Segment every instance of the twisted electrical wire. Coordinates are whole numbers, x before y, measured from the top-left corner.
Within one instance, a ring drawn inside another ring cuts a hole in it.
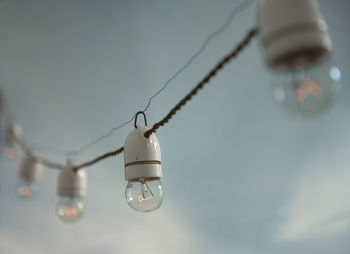
[[[12,116],[8,110],[4,101],[4,97],[0,90],[0,110],[8,126],[11,130],[12,136],[14,140],[21,148],[26,156],[30,157],[34,159],[39,163],[49,168],[60,169],[62,169],[64,166],[58,163],[52,161],[45,158],[40,154],[36,152],[29,146],[21,133],[15,131],[16,127],[15,128],[16,125],[14,121]]]
[[[258,28],[253,28],[248,32],[244,38],[235,48],[235,49],[218,62],[214,68],[181,100],[177,103],[163,119],[153,125],[152,128],[145,132],[144,135],[147,139],[154,133],[162,126],[169,122],[169,121],[187,102],[191,100],[193,96],[197,94],[205,85],[209,83],[214,76],[226,65],[233,59],[237,57],[247,46],[252,39],[258,34]],[[65,166],[47,159],[40,154],[31,149],[25,140],[21,133],[15,133],[15,123],[5,104],[1,91],[0,92],[0,110],[4,118],[14,134],[13,137],[15,141],[21,148],[26,155],[33,158],[45,166],[51,168],[57,169],[61,169]],[[74,170],[76,171],[82,168],[88,167],[93,165],[100,161],[110,157],[119,155],[124,151],[124,147],[121,147],[116,150],[103,154],[93,159],[83,163],[78,164],[74,166]]]
[[[153,99],[157,97],[162,91],[166,89],[173,80],[181,73],[190,66],[195,59],[199,57],[213,39],[221,34],[229,27],[233,20],[236,15],[243,11],[253,3],[256,1],[254,0],[248,0],[242,2],[231,11],[228,17],[222,25],[217,29],[208,35],[201,46],[180,69],[173,74],[157,92],[149,98],[146,106],[142,112],[146,112],[150,106]],[[73,156],[73,157],[77,156],[86,150],[94,146],[106,138],[112,135],[115,131],[120,129],[132,122],[135,118],[135,114],[131,119],[111,129],[105,134],[97,138],[89,143],[74,151],[69,151],[67,154],[67,158]]]
[[[219,61],[216,65],[196,86],[178,103],[177,103],[163,119],[153,125],[153,127],[144,133],[144,137],[148,138],[154,133],[162,126],[169,122],[169,121],[187,102],[191,100],[193,96],[197,94],[205,85],[209,83],[214,76],[226,65],[233,59],[237,57],[249,44],[249,43],[258,33],[258,28],[253,28],[248,32],[244,38],[235,48],[235,49]],[[116,156],[120,154],[124,151],[124,147],[121,147],[116,150],[101,155],[96,158],[84,163],[75,166],[73,170],[77,170],[82,168],[91,166],[96,163],[107,158],[112,156]]]

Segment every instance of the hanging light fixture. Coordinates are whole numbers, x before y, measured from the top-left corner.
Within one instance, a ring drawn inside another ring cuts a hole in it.
[[[86,195],[87,181],[85,169],[82,168],[76,171],[73,164],[68,164],[60,173],[58,179],[57,190],[57,194],[59,198],[56,208],[56,212],[59,219],[64,222],[75,222],[83,216],[84,212],[84,206],[83,199]]]
[[[125,141],[124,148],[125,178],[128,182],[125,193],[127,202],[131,208],[137,211],[146,212],[156,210],[162,204],[163,198],[163,191],[162,184],[160,180],[162,178],[161,155],[159,143],[157,138],[153,133],[148,139],[143,134],[149,129],[144,125],[136,125],[137,117],[138,114],[143,114],[145,118],[144,112],[138,112],[135,118],[135,128],[127,137]],[[146,119],[145,119],[145,123],[147,126]]]
[[[16,189],[17,189],[17,193],[20,197],[27,198],[28,198],[34,195],[38,190],[38,183],[42,180],[44,168],[43,167],[37,160],[35,156],[34,155],[32,156],[25,156],[21,161],[18,170],[18,175],[19,181],[18,181]]]
[[[273,90],[274,98],[289,111],[294,112],[300,112],[304,114],[315,114],[329,108],[336,98],[340,87],[340,82],[341,74],[338,68],[332,64],[330,54],[332,50],[332,45],[327,26],[320,13],[317,0],[261,0],[260,5],[260,30],[262,46],[267,64],[273,71],[274,78]]]

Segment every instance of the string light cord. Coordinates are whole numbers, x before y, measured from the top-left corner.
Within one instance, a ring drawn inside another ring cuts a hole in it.
[[[58,169],[62,169],[64,166],[58,163],[52,161],[45,158],[40,154],[34,151],[27,143],[24,138],[22,134],[16,131],[16,125],[14,121],[12,116],[8,110],[4,101],[4,98],[1,91],[0,92],[0,110],[6,122],[7,122],[8,128],[10,128],[14,141],[18,144],[26,156],[33,158],[39,163],[49,168]]]
[[[179,74],[180,74],[191,65],[194,60],[199,57],[213,39],[221,34],[229,27],[236,15],[243,11],[257,0],[248,0],[242,2],[231,11],[228,17],[222,25],[206,37],[206,38],[201,46],[183,66],[172,75],[156,93],[149,98],[146,106],[142,112],[146,112],[149,108],[151,104],[153,99],[155,98],[168,87],[171,82],[177,78]],[[135,118],[135,114],[131,119],[111,129],[105,134],[99,137],[87,144],[76,150],[69,151],[66,156],[67,158],[71,157],[75,157],[94,146],[106,138],[112,135],[116,131],[131,123]]]
[[[193,96],[197,94],[205,85],[209,83],[214,76],[226,65],[247,47],[250,41],[258,34],[258,29],[253,27],[247,34],[241,42],[236,46],[234,50],[227,55],[220,61],[216,65],[188,94],[178,103],[177,103],[163,119],[153,125],[153,127],[144,133],[144,137],[148,138],[154,133],[162,126],[169,122],[169,121],[187,102],[191,100]],[[121,147],[117,149],[117,150],[103,154],[94,159],[84,163],[75,166],[74,170],[78,170],[81,168],[89,167],[96,163],[109,157],[116,156],[122,153],[125,147]]]
[[[152,128],[145,132],[144,135],[147,139],[162,126],[169,122],[170,119],[207,84],[208,84],[215,75],[226,65],[233,59],[237,57],[249,43],[258,33],[258,29],[253,27],[247,34],[241,42],[236,46],[234,50],[227,55],[220,61],[216,65],[183,99],[175,105],[163,119],[153,125]],[[15,132],[15,123],[5,104],[1,91],[0,92],[0,109],[6,122],[13,133],[13,137],[15,141],[21,148],[26,155],[36,159],[40,163],[49,168],[58,169],[63,169],[64,165],[52,161],[45,158],[45,157],[31,149],[25,140],[22,134]],[[104,159],[121,154],[124,150],[124,147],[121,147],[116,150],[103,154],[93,159],[83,163],[75,165],[73,169],[76,171],[82,168],[88,167],[93,165]],[[140,111],[134,116],[133,120],[137,114],[141,113],[145,116],[144,112]]]
[[[175,106],[171,109],[169,113],[160,121],[154,124],[152,128],[145,132],[144,137],[148,138],[154,133],[162,126],[166,124],[187,102],[191,100],[193,96],[197,94],[205,85],[209,83],[209,82],[217,73],[219,71],[228,63],[234,58],[248,45],[251,40],[258,32],[258,28],[252,28],[248,33],[242,42],[240,42],[236,48],[230,53],[221,60],[198,84],[195,88],[194,88]]]
[[[116,156],[120,154],[124,151],[124,147],[123,147],[118,148],[118,149],[111,152],[106,153],[97,157],[97,158],[91,160],[84,163],[79,164],[74,166],[73,169],[74,170],[76,171],[82,168],[85,168],[93,165],[99,162],[100,161],[110,157]]]
[[[153,99],[159,95],[163,90],[167,88],[170,83],[183,71],[204,51],[209,44],[211,40],[223,33],[230,25],[237,14],[245,10],[248,6],[254,2],[256,1],[254,0],[249,0],[243,2],[232,10],[225,22],[216,30],[207,36],[202,45],[188,61],[164,84],[164,86],[159,89],[154,95],[149,98],[147,105],[143,111],[141,111],[145,113],[148,109]]]

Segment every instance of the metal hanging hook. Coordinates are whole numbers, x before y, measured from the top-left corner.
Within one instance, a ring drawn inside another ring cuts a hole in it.
[[[145,113],[142,111],[140,111],[136,113],[135,116],[134,127],[137,128],[136,122],[137,124],[137,118],[139,114],[142,114],[144,118],[144,122],[146,127],[147,125],[147,121]]]

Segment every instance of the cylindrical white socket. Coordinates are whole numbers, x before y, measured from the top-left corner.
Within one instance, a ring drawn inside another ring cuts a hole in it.
[[[270,68],[277,69],[291,70],[302,65],[306,66],[316,62],[327,55],[332,49],[332,45],[327,26],[320,13],[317,0],[261,0],[260,3],[259,31],[266,61]]]
[[[44,170],[43,166],[39,163],[37,161],[34,157],[26,156],[21,160],[18,170],[18,177],[28,182],[40,182],[42,179]]]
[[[130,182],[135,181],[142,178],[149,180],[158,180],[162,178],[161,155],[159,142],[156,136],[153,134],[148,138],[144,137],[144,134],[149,128],[143,125],[138,125],[127,137],[125,141],[124,148],[125,175],[125,179]]]
[[[83,198],[86,196],[87,184],[87,179],[85,169],[80,169],[76,171],[72,169],[74,165],[70,164],[65,167],[60,173],[58,178],[57,191],[57,195],[61,197],[76,198]]]
[[[5,142],[7,147],[14,147],[16,142],[15,139],[16,138],[22,135],[22,131],[20,126],[19,125],[15,125],[12,127],[8,126],[6,130]]]

